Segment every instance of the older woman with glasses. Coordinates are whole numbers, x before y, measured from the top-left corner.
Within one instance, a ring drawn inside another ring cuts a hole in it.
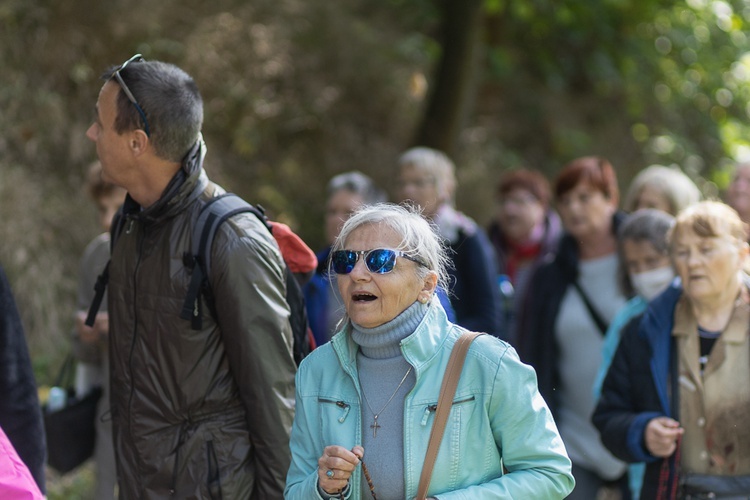
[[[332,249],[330,264],[346,309],[344,326],[331,341],[312,352],[301,364],[296,381],[296,414],[291,437],[292,462],[287,478],[286,499],[347,498],[414,499],[438,403],[441,382],[453,346],[466,330],[448,321],[434,290],[445,278],[446,254],[430,224],[413,209],[382,204],[363,208],[346,221]],[[512,346],[485,334],[471,344],[450,410],[449,418],[427,494],[432,497],[501,498],[564,498],[573,487],[570,463],[548,408],[537,390],[534,371],[520,362]]]
[[[750,291],[747,273],[749,247],[745,240],[747,228],[734,210],[720,202],[706,201],[687,208],[678,215],[669,238],[670,255],[682,285],[670,288],[650,302],[642,319],[628,325],[604,383],[601,398],[593,417],[605,445],[619,457],[630,462],[647,462],[641,498],[730,499],[750,499],[750,434],[747,423],[750,412]]]
[[[453,205],[457,185],[454,162],[443,152],[428,147],[414,147],[405,152],[398,158],[398,201],[411,203],[419,206],[424,216],[434,223],[447,247],[450,258],[448,288],[452,306],[455,311],[456,323],[468,329],[488,333],[507,340],[503,335],[500,292],[497,285],[497,268],[494,250],[483,229]]]

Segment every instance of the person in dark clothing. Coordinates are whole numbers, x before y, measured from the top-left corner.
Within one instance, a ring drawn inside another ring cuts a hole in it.
[[[20,457],[28,468],[41,491],[45,493],[45,475],[46,447],[44,427],[37,389],[23,328],[10,285],[2,267],[0,267],[0,426],[5,432]]]
[[[112,420],[120,496],[127,499],[184,498],[281,499],[290,458],[289,435],[294,414],[294,377],[296,373],[289,306],[286,299],[286,267],[278,244],[259,217],[247,212],[232,216],[219,226],[213,239],[209,276],[211,296],[201,293],[183,315],[183,306],[192,279],[200,270],[191,259],[192,235],[199,213],[211,199],[225,193],[221,187],[209,181],[202,164],[207,149],[202,139],[203,102],[195,81],[179,67],[137,56],[106,72],[97,102],[97,117],[86,133],[96,146],[105,179],[128,190],[121,214],[121,227],[110,259],[108,301]]]
[[[537,269],[530,286],[532,291],[523,307],[519,333],[522,358],[537,370],[540,391],[552,410],[573,464],[576,487],[569,499],[589,500],[596,497],[601,488],[623,476],[627,466],[603,447],[590,420],[595,404],[592,388],[602,357],[601,353],[607,326],[627,300],[618,284],[618,261],[616,231],[624,215],[617,210],[619,194],[614,168],[606,159],[592,156],[576,159],[566,165],[557,177],[554,188],[557,209],[566,230],[555,258]]]
[[[501,296],[501,311],[503,316],[501,337],[517,347],[516,320],[525,296],[529,293],[528,283],[535,270],[544,262],[552,258],[557,250],[562,230],[560,219],[550,206],[551,193],[548,181],[539,171],[520,169],[507,172],[501,176],[497,189],[497,209],[495,217],[487,232],[496,254],[498,267],[498,284]]]
[[[445,240],[452,263],[449,269],[449,294],[458,324],[470,330],[485,332],[499,337],[502,331],[499,290],[496,281],[497,275],[496,260],[493,249],[485,233],[473,220],[454,208],[453,201],[456,184],[454,163],[443,153],[430,148],[418,147],[404,152],[399,159],[399,196],[401,201],[414,203],[420,207],[424,216],[436,225],[441,236]]]

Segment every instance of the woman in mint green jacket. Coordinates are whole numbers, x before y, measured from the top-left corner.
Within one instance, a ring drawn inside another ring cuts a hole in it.
[[[291,439],[292,462],[287,477],[285,499],[372,498],[374,492],[379,500],[415,498],[442,380],[453,345],[466,330],[448,321],[434,291],[445,275],[446,256],[433,229],[415,209],[383,204],[361,209],[346,222],[331,252],[330,267],[338,276],[338,285],[346,312],[342,328],[332,341],[317,349],[302,362],[296,378],[296,412]],[[488,335],[482,335],[471,345],[453,403],[428,491],[430,498],[509,498],[562,499],[573,489],[571,464],[550,413],[537,388],[534,370],[520,362],[512,346]]]

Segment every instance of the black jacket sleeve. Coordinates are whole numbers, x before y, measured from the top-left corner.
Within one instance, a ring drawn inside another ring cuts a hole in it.
[[[645,448],[643,437],[646,425],[651,419],[662,415],[661,407],[650,367],[652,352],[651,346],[639,333],[642,314],[631,320],[623,330],[621,340],[604,382],[600,399],[592,417],[592,421],[599,431],[604,445],[617,457],[628,462],[652,461],[656,459]]]
[[[44,429],[34,376],[21,320],[4,271],[0,267],[0,424],[22,460],[26,464],[42,492],[45,492],[44,468],[46,449]]]

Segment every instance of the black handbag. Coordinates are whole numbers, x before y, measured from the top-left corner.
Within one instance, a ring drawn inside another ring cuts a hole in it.
[[[745,500],[750,498],[750,476],[746,475],[734,476],[720,476],[701,474],[694,474],[690,473],[680,477],[681,494],[680,498],[693,499],[712,499]]]
[[[49,410],[47,403],[43,407],[43,412],[47,449],[47,464],[63,475],[77,467],[93,455],[96,434],[95,425],[97,405],[102,393],[101,388],[96,387],[80,398],[76,396],[73,384],[73,369],[75,365],[72,355],[68,355],[56,379],[55,386],[64,388],[67,394],[67,398],[63,407],[54,411]]]

